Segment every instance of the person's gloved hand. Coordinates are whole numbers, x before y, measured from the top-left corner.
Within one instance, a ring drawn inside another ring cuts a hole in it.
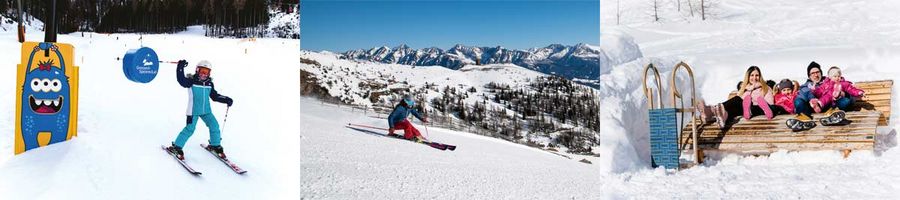
[[[422,120],[422,122],[427,123],[430,121],[426,118]]]
[[[188,64],[189,63],[185,60],[179,60],[177,64],[177,67],[180,68],[185,68]]]
[[[229,97],[225,97],[225,101],[224,99],[226,105],[229,107],[231,107],[233,104],[233,100]]]

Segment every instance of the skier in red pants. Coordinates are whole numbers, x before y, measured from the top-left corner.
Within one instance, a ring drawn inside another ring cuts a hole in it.
[[[388,118],[389,126],[389,136],[399,137],[399,135],[393,133],[394,131],[399,129],[404,131],[404,138],[408,140],[415,140],[416,142],[420,142],[427,141],[421,134],[412,124],[407,118],[411,114],[421,121],[427,124],[428,120],[421,116],[415,108],[415,103],[411,95],[405,95],[402,101],[396,105],[394,109],[391,113]]]

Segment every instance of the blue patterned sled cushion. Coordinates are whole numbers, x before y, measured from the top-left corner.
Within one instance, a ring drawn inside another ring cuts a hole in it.
[[[678,169],[679,165],[679,152],[677,148],[677,141],[678,127],[676,121],[677,111],[673,108],[667,109],[650,109],[649,112],[650,138],[650,145],[653,167],[663,166],[667,169]]]

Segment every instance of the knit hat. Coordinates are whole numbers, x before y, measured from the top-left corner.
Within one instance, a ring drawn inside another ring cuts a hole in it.
[[[810,74],[810,71],[814,68],[818,68],[820,72],[822,71],[820,65],[817,63],[813,61],[808,65],[807,70],[807,76],[811,75]]]
[[[792,81],[788,79],[783,79],[777,84],[777,88],[779,91],[786,88],[793,88],[794,86]]]

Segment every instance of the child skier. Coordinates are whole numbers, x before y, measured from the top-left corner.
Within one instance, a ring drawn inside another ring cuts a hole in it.
[[[196,67],[194,74],[189,74],[185,77],[184,70],[188,63],[184,60],[179,60],[176,72],[176,77],[179,84],[183,87],[188,89],[188,104],[186,121],[186,125],[178,135],[176,139],[167,150],[177,155],[178,159],[184,160],[184,155],[182,149],[188,139],[193,133],[197,124],[198,118],[204,121],[209,130],[210,134],[208,149],[215,152],[221,157],[226,157],[220,144],[221,139],[219,126],[216,119],[211,111],[210,104],[210,99],[216,102],[223,103],[229,107],[233,105],[233,100],[229,97],[220,94],[215,90],[214,85],[210,76],[211,68],[211,64],[205,60],[200,61]]]
[[[405,95],[401,101],[396,105],[394,109],[391,113],[388,118],[389,126],[389,136],[399,137],[399,135],[393,133],[395,130],[400,129],[404,131],[404,138],[408,140],[415,140],[419,142],[427,141],[420,133],[407,119],[407,118],[410,113],[421,121],[427,124],[428,120],[423,117],[416,111],[415,107],[415,103],[411,95]]]

